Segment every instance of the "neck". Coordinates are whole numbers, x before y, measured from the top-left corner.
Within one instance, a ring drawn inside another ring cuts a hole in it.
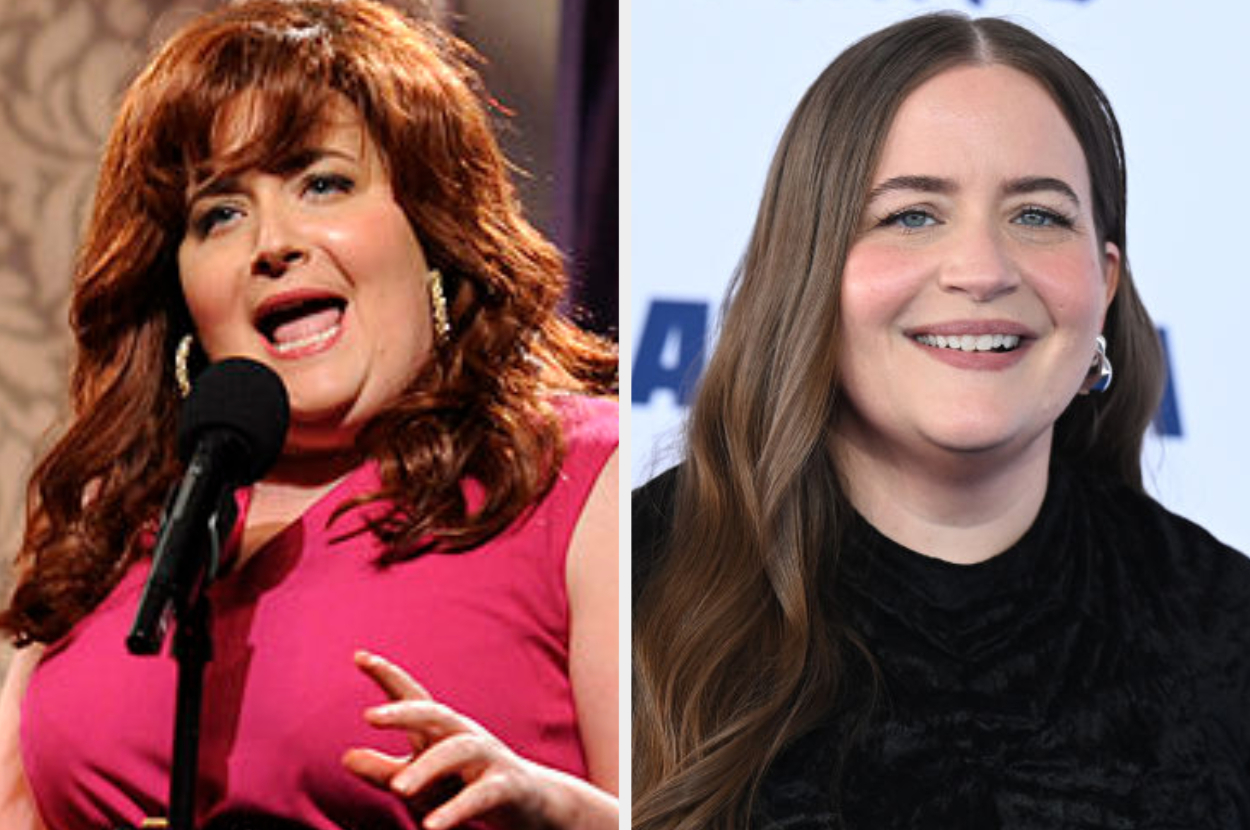
[[[852,427],[834,431],[833,450],[849,501],[883,535],[912,550],[956,564],[971,564],[987,560],[1007,549],[1022,537],[1038,515],[1047,488],[1051,437],[1049,430],[1021,450],[1017,447],[1006,460],[1000,451],[964,452],[937,450],[924,460],[885,451]]]
[[[281,515],[294,510],[296,515],[330,489],[362,462],[357,453],[337,451],[322,453],[286,453],[267,475],[254,485],[251,512],[263,515]]]
[[[285,452],[263,480],[257,483],[257,489],[290,490],[318,490],[331,486],[360,464],[363,460],[358,453],[339,448],[327,451],[307,451]]]
[[[321,454],[285,454],[265,478],[254,485],[243,532],[243,539],[238,560],[241,564],[286,526],[295,521],[360,463],[361,459],[353,453],[338,452]]]

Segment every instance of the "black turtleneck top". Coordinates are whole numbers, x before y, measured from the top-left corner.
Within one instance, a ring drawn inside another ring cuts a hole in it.
[[[858,518],[847,533],[837,591],[845,617],[870,648],[883,679],[873,707],[853,741],[836,706],[824,725],[796,740],[768,770],[752,811],[753,830],[945,828],[1250,828],[1250,560],[1149,498],[1126,488],[1055,468],[1039,515],[1022,539],[999,555],[977,565],[956,565],[905,549]],[[659,565],[672,495],[672,472],[634,492],[633,517],[635,594]],[[848,752],[839,766],[838,747]]]

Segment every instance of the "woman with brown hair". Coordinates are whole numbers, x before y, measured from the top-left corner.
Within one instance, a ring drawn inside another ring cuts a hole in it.
[[[1250,823],[1250,561],[1151,500],[1141,489],[1142,439],[1161,394],[1163,367],[1154,328],[1133,286],[1125,244],[1125,159],[1116,118],[1096,82],[1053,46],[1008,21],[942,14],[909,19],[867,37],[839,56],[805,94],[779,143],[749,246],[734,281],[721,333],[690,415],[685,462],[634,493],[634,826],[638,828],[1239,827]]]
[[[211,593],[215,652],[207,670],[196,826],[447,827],[477,820],[500,826],[616,827],[616,403],[616,351],[557,314],[564,279],[559,253],[523,219],[466,48],[434,27],[370,0],[243,0],[193,21],[166,43],[127,92],[103,158],[96,197],[75,277],[71,314],[76,343],[70,424],[33,473],[17,589],[1,621],[20,647],[0,702],[0,822],[6,827],[103,828],[160,815],[168,791],[174,678],[168,661],[131,658],[122,645],[147,573],[164,495],[183,472],[173,442],[178,410],[200,367],[230,357],[249,357],[277,373],[290,399],[291,425],[278,461],[262,480],[237,494],[241,514]]]

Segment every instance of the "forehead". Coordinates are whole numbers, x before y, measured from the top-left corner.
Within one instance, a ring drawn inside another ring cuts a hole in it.
[[[1088,194],[1089,182],[1084,150],[1060,109],[1040,82],[1024,72],[1002,65],[975,65],[950,68],[927,80],[904,99],[890,127],[878,167],[877,180],[912,174],[944,176],[958,180],[986,178],[1002,179],[1029,176],[1051,176],[1064,179],[1082,195]]]
[[[227,102],[215,117],[211,127],[210,146],[214,158],[227,158],[245,153],[251,146],[268,144],[275,147],[280,143],[277,133],[285,127],[294,131],[294,144],[306,146],[312,144],[351,147],[362,153],[373,146],[367,127],[357,108],[343,94],[331,93],[307,124],[281,124],[286,121],[265,96],[255,91],[245,91]],[[282,138],[290,141],[292,134],[288,131]]]

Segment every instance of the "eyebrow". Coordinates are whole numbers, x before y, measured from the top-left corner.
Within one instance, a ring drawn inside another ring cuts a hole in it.
[[[354,162],[360,161],[357,157],[345,151],[331,148],[314,147],[296,153],[278,164],[278,174],[285,175],[304,170],[327,157],[335,157]],[[238,193],[242,191],[239,174],[231,174],[220,176],[212,176],[191,186],[186,204],[190,205],[201,199],[221,195]]]
[[[917,191],[947,195],[956,191],[958,187],[954,180],[946,178],[921,175],[904,175],[891,178],[874,187],[868,194],[869,203],[890,192],[905,191]],[[1023,195],[1048,191],[1055,192],[1072,202],[1078,208],[1082,205],[1074,189],[1060,178],[1041,176],[1027,176],[1009,180],[1002,185],[1001,192],[1005,195]]]
[[[1081,204],[1080,200],[1073,188],[1061,179],[1050,177],[1023,177],[1008,181],[1003,188],[1003,194],[1008,195],[1025,195],[1038,192],[1049,191],[1055,192],[1066,198],[1079,208]]]
[[[230,176],[211,177],[192,186],[186,200],[186,205],[193,205],[198,201],[210,197],[240,192],[239,176],[229,175]]]
[[[868,203],[888,193],[900,191],[918,191],[934,193],[945,195],[954,192],[957,188],[953,180],[931,176],[917,175],[904,175],[891,178],[873,188],[868,194]]]

